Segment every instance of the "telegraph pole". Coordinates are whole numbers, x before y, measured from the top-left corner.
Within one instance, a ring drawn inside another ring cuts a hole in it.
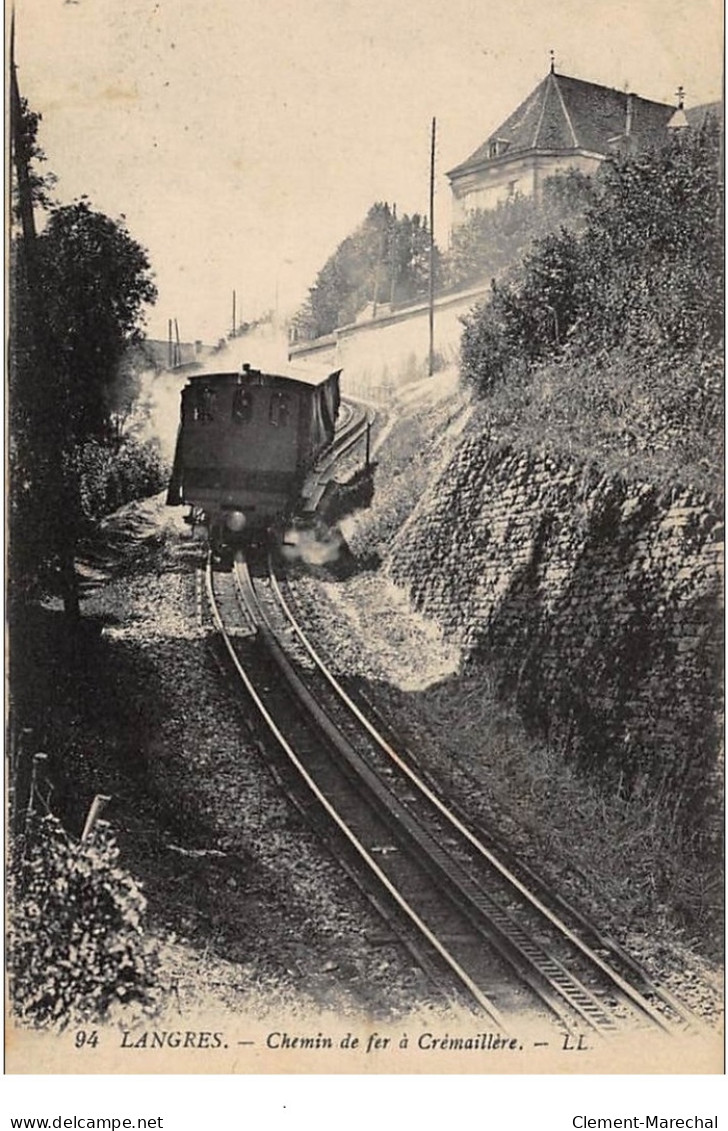
[[[390,243],[390,310],[393,310],[395,299],[397,252],[397,206],[395,201],[392,211],[392,231]]]
[[[429,359],[428,372],[431,377],[434,371],[434,271],[435,255],[434,232],[434,191],[435,169],[436,120],[433,116],[431,135],[430,175],[429,207],[430,219],[429,280]]]
[[[15,60],[15,13],[13,8],[11,16],[10,41],[10,60],[11,138],[12,154],[16,172],[18,195],[18,203],[24,243],[23,250],[31,275],[35,264],[35,240],[36,236],[29,168],[29,155],[23,132],[22,102],[19,90]],[[31,287],[35,284],[34,278]]]

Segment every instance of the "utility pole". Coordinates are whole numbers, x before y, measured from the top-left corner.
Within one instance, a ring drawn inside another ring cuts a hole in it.
[[[430,224],[429,275],[429,361],[428,372],[431,377],[434,371],[434,274],[435,254],[434,231],[434,193],[435,171],[436,123],[436,117],[432,118],[430,169],[430,183],[429,202]]]
[[[397,251],[397,206],[395,201],[392,211],[392,231],[390,243],[390,309],[393,309],[395,300]]]
[[[27,264],[32,275],[35,264],[34,246],[36,235],[31,188],[30,183],[29,158],[22,127],[22,107],[15,61],[15,15],[14,9],[11,16],[10,45],[11,123],[11,144],[17,180],[19,209],[24,242],[23,249]]]
[[[231,337],[235,338],[236,334],[236,292],[233,288],[232,295],[232,316]]]

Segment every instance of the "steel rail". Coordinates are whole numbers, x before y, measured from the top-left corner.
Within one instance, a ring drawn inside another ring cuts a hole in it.
[[[327,471],[364,436],[371,422],[368,416],[361,420],[357,421],[352,424],[338,437],[333,440],[332,444],[324,455],[323,461],[316,464],[315,471],[320,472]]]
[[[560,961],[533,942],[527,930],[513,919],[448,851],[444,849],[419,817],[412,815],[392,791],[391,786],[380,781],[379,776],[353,748],[292,667],[256,591],[247,569],[244,583],[256,603],[257,614],[263,618],[269,644],[292,689],[307,710],[312,712],[324,731],[369,790],[376,804],[382,804],[397,833],[422,852],[438,887],[451,901],[455,892],[459,898],[454,901],[478,932],[514,970],[518,979],[527,985],[569,1031],[573,1029],[570,1018],[564,1013],[564,1004],[603,1038],[616,1030],[614,1017],[584,984],[564,967]],[[249,616],[250,610],[237,572],[235,578],[241,602],[245,604]]]
[[[287,757],[294,766],[315,797],[358,855],[388,893],[393,900],[453,972],[490,1020],[505,1034],[509,1031],[503,1019],[492,1003],[427,926],[396,888],[335,810],[306,769],[270,714],[240,661],[232,644],[219,613],[212,581],[212,556],[208,555],[206,574],[206,588],[214,622],[236,671],[268,728]],[[248,610],[255,623],[257,611],[249,606]],[[236,554],[237,561],[242,555]]]
[[[502,877],[535,909],[615,985],[633,1005],[659,1027],[673,1035],[676,1028],[667,1020],[632,986],[519,880],[517,876],[500,861],[442,801],[388,743],[343,689],[304,634],[282,593],[269,552],[268,567],[272,586],[291,626],[318,669],[347,707],[385,753],[439,812]],[[671,1000],[671,995],[665,995],[664,1002],[677,1013],[687,1025],[695,1023],[678,1002]],[[658,997],[662,991],[654,990]]]

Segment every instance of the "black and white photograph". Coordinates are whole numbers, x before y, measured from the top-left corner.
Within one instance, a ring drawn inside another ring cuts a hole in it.
[[[724,7],[716,0],[553,0],[425,0],[406,6],[375,0],[18,0],[6,8],[7,145],[6,336],[6,1073],[15,1076],[715,1076],[724,1073],[723,547],[724,543]],[[717,1111],[695,1091],[631,1110],[606,1083],[599,1106],[571,1111],[563,1127],[718,1128]],[[39,1088],[13,1116],[44,1116],[51,1101]],[[139,1107],[129,1125],[172,1130]]]

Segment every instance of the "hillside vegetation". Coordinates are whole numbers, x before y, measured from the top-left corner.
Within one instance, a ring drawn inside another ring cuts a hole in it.
[[[336,249],[319,272],[306,300],[293,319],[294,332],[303,339],[311,339],[331,333],[336,328],[353,321],[368,304],[406,302],[428,294],[430,237],[426,219],[418,214],[397,216],[396,206],[377,201],[369,210],[364,220]],[[439,251],[435,261],[436,274],[440,274]]]
[[[372,205],[362,223],[337,247],[317,275],[307,297],[293,319],[294,334],[303,339],[314,339],[354,321],[368,305],[404,306],[427,297],[430,273],[430,235],[427,219],[419,214],[398,216],[396,206],[381,201]],[[534,238],[563,226],[580,231],[585,210],[596,198],[591,178],[574,169],[546,179],[539,199],[518,195],[489,210],[474,210],[453,234],[452,246],[446,251],[433,247],[433,281],[436,294],[462,289],[503,273],[521,260]]]
[[[722,372],[723,310],[722,197],[719,130],[711,121],[698,131],[683,131],[662,150],[608,161],[596,181],[582,230],[561,228],[535,241],[520,266],[492,287],[491,297],[466,319],[462,345],[462,373],[480,397],[484,422],[498,437],[598,461],[609,469],[658,482],[679,481],[711,491],[720,491],[723,414]]]
[[[562,228],[579,232],[583,230],[585,212],[597,201],[597,190],[593,179],[576,168],[545,178],[538,198],[516,194],[491,209],[476,209],[453,231],[451,247],[443,258],[443,277],[449,289],[461,289],[499,276],[519,264],[535,239],[557,231]]]

